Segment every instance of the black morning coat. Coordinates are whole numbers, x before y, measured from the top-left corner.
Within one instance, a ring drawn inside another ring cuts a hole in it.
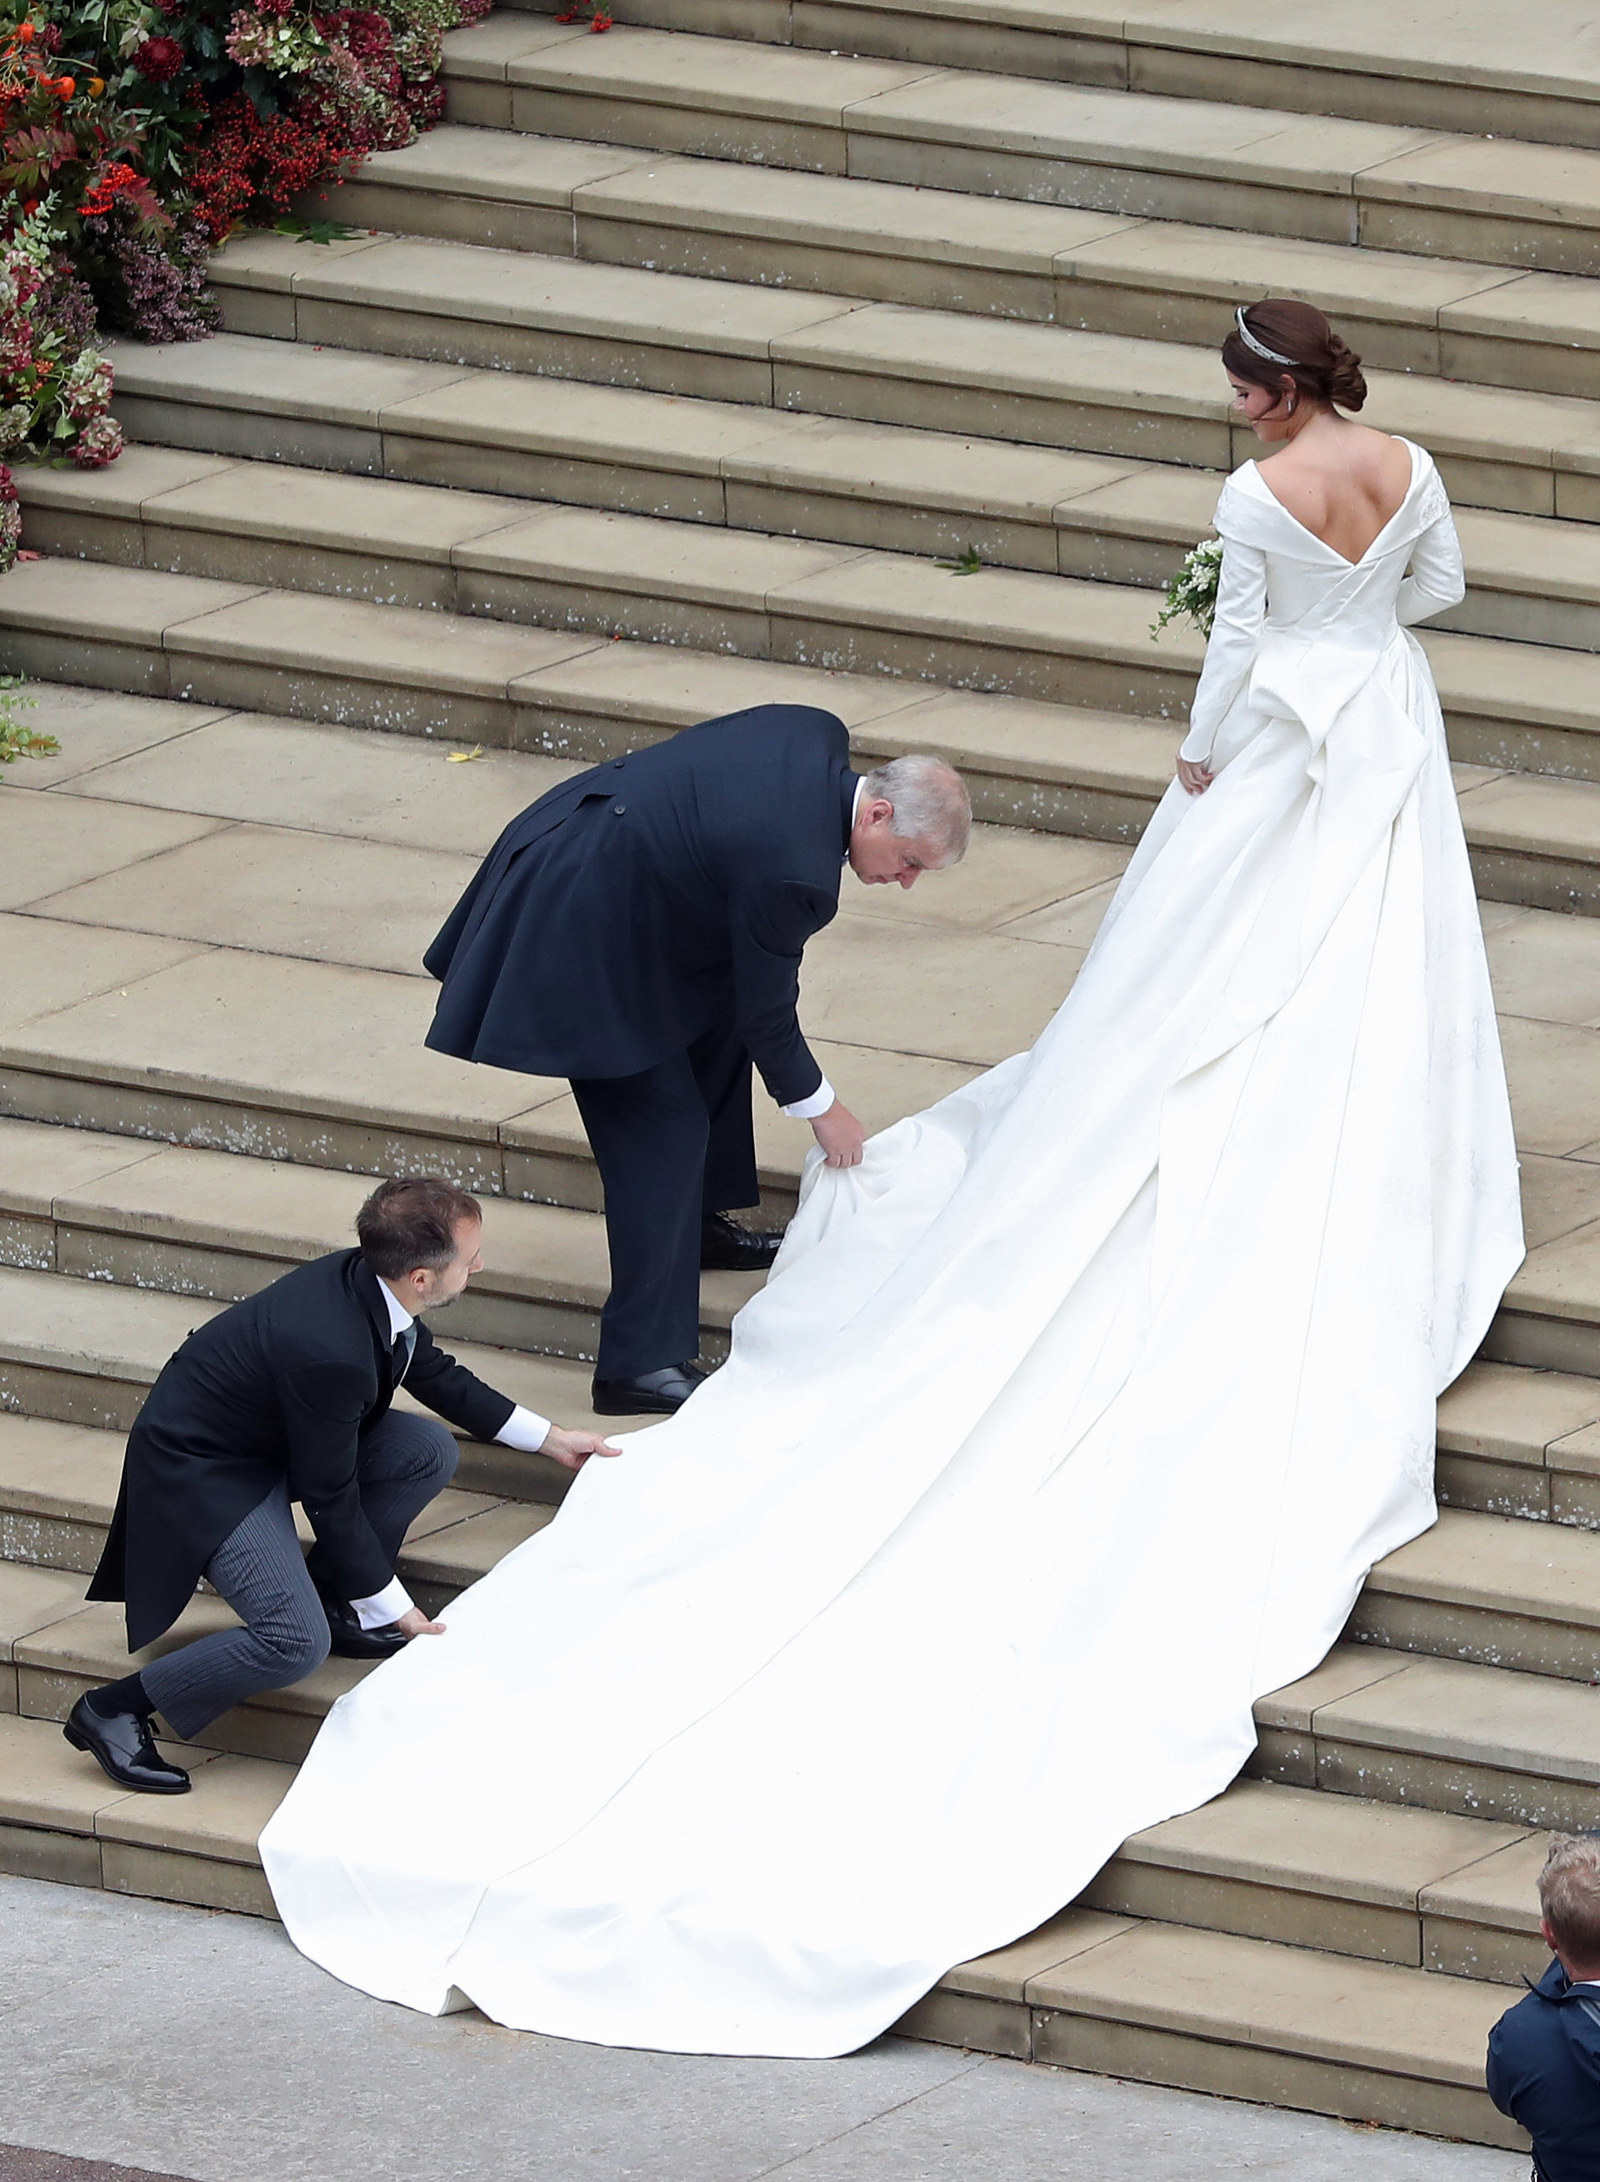
[[[825,710],[770,704],[704,724],[567,781],[525,811],[504,831],[424,959],[443,986],[427,1045],[461,1058],[522,1072],[582,1079],[632,1076],[680,1052],[713,1027],[735,1027],[776,1103],[789,1104],[812,1095],[823,1078],[797,1023],[802,947],[835,916],[856,788],[844,724]]]
[[[163,1368],[129,1437],[120,1494],[107,1545],[87,1596],[126,1600],[129,1648],[136,1650],[170,1628],[189,1600],[205,1565],[225,1538],[284,1478],[312,1524],[327,1581],[346,1600],[375,1596],[395,1573],[360,1507],[356,1470],[360,1436],[388,1412],[394,1391],[391,1325],[380,1283],[354,1248],[308,1262],[196,1329]],[[516,1406],[438,1348],[421,1321],[405,1381],[407,1392],[474,1436],[492,1440]]]

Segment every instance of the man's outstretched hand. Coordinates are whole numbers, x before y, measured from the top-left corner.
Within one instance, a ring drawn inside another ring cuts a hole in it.
[[[553,1425],[540,1450],[574,1473],[593,1455],[615,1456],[623,1451],[597,1433],[566,1430]]]
[[[412,1607],[394,1624],[402,1634],[409,1639],[423,1634],[434,1635],[445,1633],[446,1624],[431,1619],[421,1608]]]
[[[865,1134],[862,1125],[850,1111],[836,1098],[833,1105],[810,1122],[817,1142],[824,1152],[827,1166],[837,1168],[853,1167],[862,1161]]]

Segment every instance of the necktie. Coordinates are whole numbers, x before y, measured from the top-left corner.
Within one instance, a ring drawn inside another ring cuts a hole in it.
[[[402,1383],[415,1350],[417,1335],[417,1326],[413,1323],[396,1335],[391,1352],[391,1360],[394,1386],[398,1387]]]

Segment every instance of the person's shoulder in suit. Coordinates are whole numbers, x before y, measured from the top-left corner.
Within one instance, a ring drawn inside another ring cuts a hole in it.
[[[1547,2182],[1600,2182],[1600,2004],[1581,1990],[1575,1993],[1560,1961],[1553,1961],[1544,1976],[1497,2021],[1489,2037],[1486,2077],[1490,2096],[1499,2109],[1514,2118],[1530,2133]]]
[[[253,1339],[281,1363],[301,1356],[308,1360],[335,1360],[347,1354],[363,1360],[378,1322],[374,1303],[362,1294],[363,1261],[359,1248],[348,1248],[304,1262],[217,1315],[193,1332],[176,1357],[239,1350]]]
[[[730,757],[756,762],[781,753],[813,751],[825,761],[849,756],[849,732],[840,717],[820,707],[792,704],[769,704],[746,708],[682,731],[656,749],[674,752],[681,763],[727,762]]]

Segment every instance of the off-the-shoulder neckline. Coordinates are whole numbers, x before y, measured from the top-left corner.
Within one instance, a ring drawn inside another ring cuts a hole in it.
[[[1411,475],[1401,501],[1358,559],[1351,560],[1301,521],[1279,497],[1261,473],[1261,465],[1252,461],[1233,473],[1229,482],[1239,482],[1246,471],[1253,473],[1258,486],[1280,513],[1300,531],[1348,569],[1355,570],[1363,566],[1397,522],[1409,503],[1423,475],[1422,449],[1402,435],[1393,435],[1407,448],[1411,462]]]

